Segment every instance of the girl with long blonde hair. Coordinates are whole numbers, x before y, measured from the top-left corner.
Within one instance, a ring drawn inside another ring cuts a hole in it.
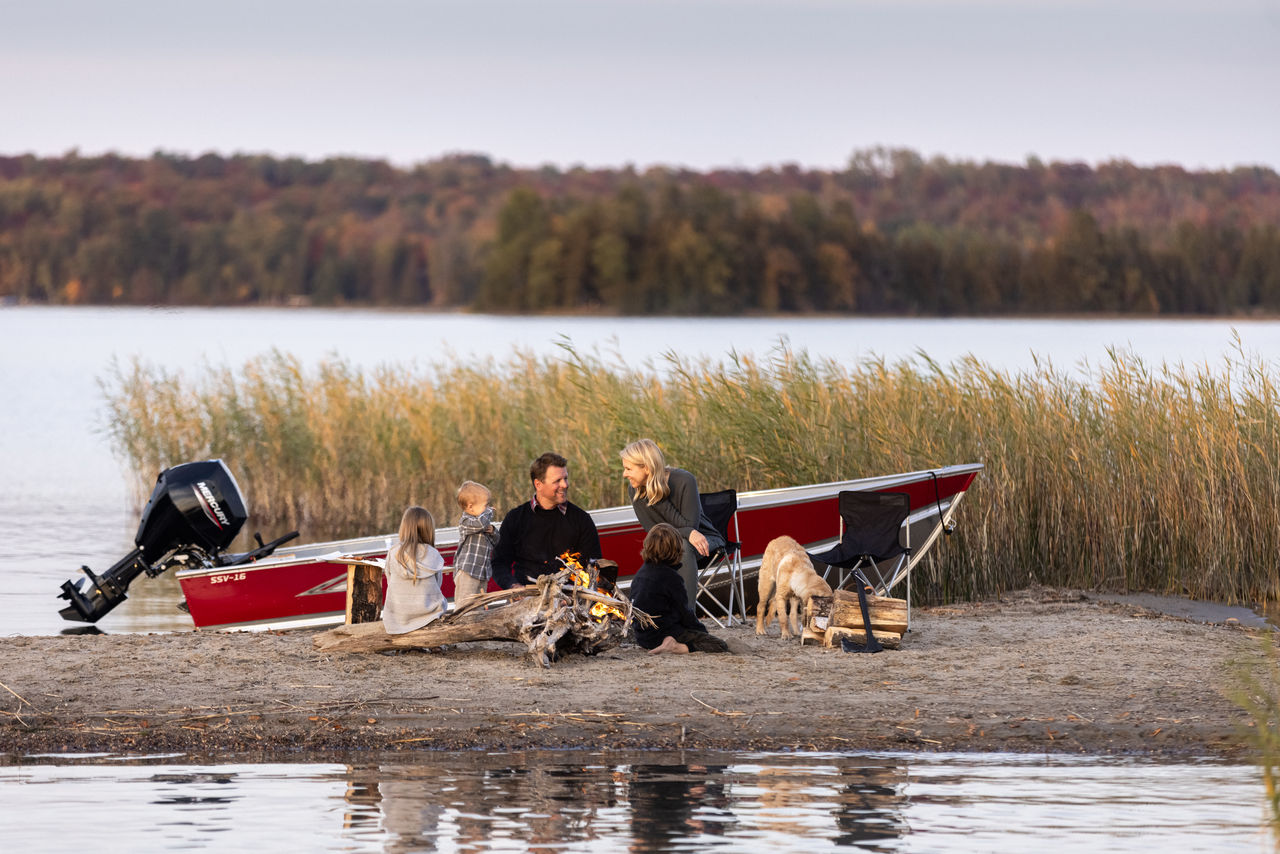
[[[387,589],[383,612],[384,627],[389,634],[399,634],[419,629],[444,614],[447,605],[440,583],[444,565],[443,558],[434,546],[435,528],[433,517],[424,507],[414,505],[406,509],[400,524],[398,542],[388,553],[384,569],[387,580]]]

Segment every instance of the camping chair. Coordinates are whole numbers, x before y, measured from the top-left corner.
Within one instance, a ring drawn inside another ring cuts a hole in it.
[[[746,623],[745,590],[739,548],[737,521],[737,494],[734,489],[700,494],[702,510],[725,542],[725,546],[714,550],[706,557],[698,558],[697,595],[696,599],[697,609],[722,628],[732,625],[736,606],[742,622]],[[725,581],[718,577],[728,570],[727,593],[724,591]],[[731,521],[734,529],[732,539],[728,533]]]
[[[827,565],[820,573],[834,589],[841,589],[855,578],[874,588],[877,595],[888,596],[890,587],[910,563],[910,525],[904,526],[910,512],[910,497],[904,492],[882,492],[841,491],[838,496],[841,530],[841,541],[830,550],[810,557],[814,562]],[[830,578],[832,567],[839,570],[836,581]],[[880,567],[884,562],[892,562],[887,572]]]

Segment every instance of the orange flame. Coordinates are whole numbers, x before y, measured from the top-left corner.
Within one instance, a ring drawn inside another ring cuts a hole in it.
[[[568,569],[571,578],[576,586],[595,592],[602,592],[597,585],[593,585],[591,574],[582,566],[580,553],[566,551],[557,558]],[[601,622],[609,617],[625,619],[623,612],[616,607],[602,602],[598,602],[591,607],[589,614]]]
[[[618,619],[625,619],[625,615],[617,608],[602,602],[597,602],[590,610],[590,614],[598,620],[602,620],[608,617],[614,617]]]

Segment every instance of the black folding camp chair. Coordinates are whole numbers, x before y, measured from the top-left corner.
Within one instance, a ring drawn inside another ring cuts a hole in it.
[[[877,595],[887,596],[891,587],[902,577],[910,562],[910,525],[904,525],[910,515],[910,499],[906,493],[884,492],[842,491],[838,496],[841,525],[841,538],[838,544],[826,552],[810,555],[817,569],[834,589],[843,588],[858,578],[874,588]],[[830,577],[833,569],[838,570],[835,580]]]
[[[733,624],[735,608],[742,621],[746,623],[745,590],[739,548],[736,512],[737,508],[737,494],[734,489],[699,494],[703,512],[725,542],[723,547],[713,549],[707,557],[698,559],[697,598],[697,610],[722,628]],[[732,524],[733,536],[728,532]]]

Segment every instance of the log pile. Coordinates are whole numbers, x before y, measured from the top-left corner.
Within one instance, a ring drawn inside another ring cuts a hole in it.
[[[858,642],[865,641],[865,629],[857,592],[836,589],[831,597],[812,597],[805,617],[802,643],[813,640],[827,647],[838,647],[842,638],[847,637]],[[906,600],[867,595],[868,613],[874,637],[887,649],[900,649],[902,635],[906,632],[908,625]]]
[[[471,641],[509,641],[524,644],[533,660],[545,667],[564,654],[577,653],[592,655],[619,645],[626,637],[632,621],[651,622],[648,615],[633,608],[626,596],[619,592],[608,594],[575,584],[568,570],[540,577],[536,586],[485,593],[427,626],[404,634],[389,635],[380,621],[356,622],[321,633],[313,641],[315,648],[322,651],[377,652],[399,649],[430,648]],[[613,612],[600,616],[601,605]]]

